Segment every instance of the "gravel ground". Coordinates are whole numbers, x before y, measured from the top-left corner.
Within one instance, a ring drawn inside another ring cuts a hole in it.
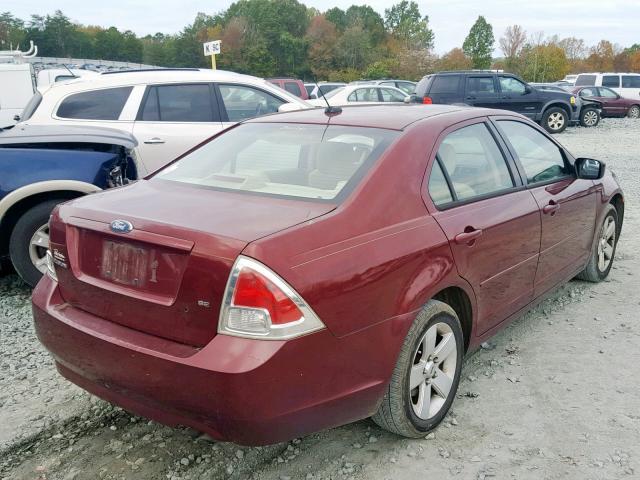
[[[603,159],[617,174],[627,195],[626,218],[616,260],[608,281],[596,285],[574,281],[558,290],[552,297],[507,328],[466,360],[458,397],[446,422],[423,440],[406,440],[387,434],[367,420],[270,447],[248,448],[213,441],[190,429],[173,429],[136,417],[91,396],[61,379],[33,333],[28,291],[14,275],[0,278],[0,479],[208,479],[221,478],[267,480],[304,479],[407,479],[411,478],[470,479],[640,479],[640,372],[640,327],[638,323],[640,226],[635,207],[640,201],[640,174],[637,157],[640,121],[606,119],[595,129],[572,128],[557,137],[576,155]]]

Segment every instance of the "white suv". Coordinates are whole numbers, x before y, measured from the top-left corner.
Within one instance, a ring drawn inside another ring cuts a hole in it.
[[[577,76],[575,83],[575,87],[584,86],[600,86],[610,88],[623,97],[627,98],[638,99],[640,96],[640,74],[636,73],[584,73]]]
[[[238,122],[249,118],[279,111],[303,109],[312,107],[299,98],[260,78],[223,71],[188,69],[162,69],[106,73],[96,76],[53,85],[40,95],[38,92],[24,110],[21,121],[32,125],[41,124],[95,125],[116,128],[130,132],[138,140],[137,157],[140,177],[157,170],[214,134]]]

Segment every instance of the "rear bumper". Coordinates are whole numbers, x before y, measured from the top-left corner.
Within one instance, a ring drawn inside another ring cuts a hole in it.
[[[125,409],[167,425],[185,425],[207,433],[217,439],[248,445],[271,444],[367,417],[375,412],[395,364],[399,347],[409,325],[409,315],[390,320],[361,332],[339,339],[325,330],[291,341],[264,341],[217,335],[205,347],[198,349],[166,340],[106,321],[65,304],[58,293],[57,284],[45,276],[33,293],[33,312],[37,337],[51,353],[61,374],[84,389]]]

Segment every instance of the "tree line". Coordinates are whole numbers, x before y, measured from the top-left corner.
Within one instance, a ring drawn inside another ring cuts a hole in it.
[[[212,15],[198,13],[194,21],[177,34],[158,33],[141,37],[130,31],[75,23],[60,11],[45,16],[33,15],[26,21],[6,12],[0,14],[0,50],[34,41],[42,56],[104,59],[173,67],[209,67],[209,59],[203,56],[202,42],[222,39],[222,53],[217,59],[219,68],[266,77],[287,76],[308,79],[349,81],[362,78],[396,77],[416,80],[433,71],[478,68],[499,68],[519,74],[527,80],[540,82],[558,80],[568,73],[584,71],[640,71],[640,44],[625,49],[605,40],[589,48],[582,39],[545,37],[541,32],[530,36],[520,25],[509,26],[498,42],[503,58],[493,59],[496,44],[492,26],[480,15],[470,30],[462,46],[440,56],[434,54],[434,35],[427,15],[423,15],[414,0],[402,0],[380,14],[367,5],[353,5],[345,10],[335,7],[322,12],[293,0],[238,0],[225,11]]]

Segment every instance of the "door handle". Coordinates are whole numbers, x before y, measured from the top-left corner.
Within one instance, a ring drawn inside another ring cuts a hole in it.
[[[544,206],[542,210],[544,214],[549,214],[553,215],[560,207],[560,205],[553,201],[550,201],[548,205]]]
[[[469,100],[475,100],[476,98],[476,96],[467,96],[466,99]]]
[[[146,144],[163,144],[166,142],[162,139],[157,137],[154,137],[150,139],[143,142]]]
[[[475,229],[461,233],[460,233],[454,237],[455,243],[462,245],[466,244],[467,245],[472,245],[475,240],[480,237],[483,233],[481,229]]]

